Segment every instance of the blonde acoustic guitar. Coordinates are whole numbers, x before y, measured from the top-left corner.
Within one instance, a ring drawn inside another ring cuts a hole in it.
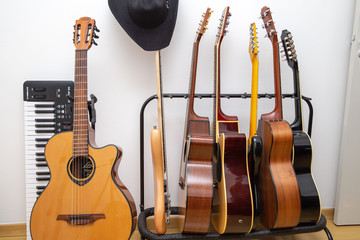
[[[98,240],[129,239],[136,226],[136,210],[133,198],[128,190],[121,181],[117,172],[122,154],[122,150],[114,145],[98,148],[94,143],[94,133],[89,131],[89,126],[87,108],[87,51],[92,45],[96,29],[95,20],[84,17],[76,21],[75,27],[74,42],[76,47],[75,70],[74,107],[74,118],[73,131],[60,133],[51,138],[48,142],[45,149],[45,157],[51,173],[51,178],[49,184],[36,202],[32,211],[30,224],[32,240],[57,240],[71,239],[76,240]]]

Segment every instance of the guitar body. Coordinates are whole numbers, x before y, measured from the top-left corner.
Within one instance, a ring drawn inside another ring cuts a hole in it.
[[[261,209],[261,222],[269,229],[294,227],[298,225],[300,216],[300,198],[298,185],[294,170],[291,162],[292,158],[293,138],[291,129],[288,123],[283,120],[273,120],[267,121],[259,119],[258,135],[262,141],[262,153],[259,171],[259,189]]]
[[[205,233],[208,231],[210,224],[212,204],[213,194],[212,158],[213,154],[213,138],[210,136],[190,136],[187,143],[185,158],[186,170],[184,187],[180,187],[180,194],[182,198],[181,204],[185,205],[181,207],[179,213],[180,217],[179,224],[180,231],[187,233]]]
[[[135,228],[136,222],[136,210],[133,198],[130,193],[122,183],[117,174],[117,170],[122,152],[116,146],[112,145],[101,148],[95,148],[89,145],[89,155],[93,162],[94,167],[90,176],[86,180],[75,183],[76,179],[72,178],[69,168],[69,163],[73,158],[73,132],[66,132],[57,134],[49,140],[46,146],[45,153],[46,158],[51,174],[50,182],[34,206],[31,217],[31,234],[33,240],[52,239],[87,239],[129,239]]]
[[[305,224],[315,224],[319,221],[321,214],[321,207],[319,194],[311,172],[312,156],[312,146],[310,137],[304,132],[300,131],[293,131],[294,145],[294,154],[293,165],[299,187],[301,203],[301,208],[300,223]]]
[[[233,133],[222,133],[218,141],[219,147],[217,155],[218,157],[216,171],[217,178],[214,197],[212,221],[215,230],[221,234],[226,233],[246,233],[251,230],[253,222],[253,203],[248,170],[248,163],[247,138],[245,134]]]
[[[154,181],[154,196],[155,200],[154,213],[154,219],[156,231],[159,234],[164,234],[166,231],[165,208],[164,187],[164,169],[163,154],[161,136],[161,131],[158,129],[152,129],[151,134],[151,146],[153,163]]]

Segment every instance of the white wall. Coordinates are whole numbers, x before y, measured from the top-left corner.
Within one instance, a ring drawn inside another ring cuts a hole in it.
[[[1,132],[0,143],[2,156],[0,160],[0,224],[25,222],[24,135],[22,85],[25,80],[38,80],[73,79],[74,59],[74,47],[72,43],[73,23],[82,16],[89,16],[95,19],[100,30],[99,46],[89,50],[88,59],[89,93],[94,93],[99,99],[97,106],[97,144],[101,146],[110,143],[123,147],[124,153],[119,169],[120,176],[133,195],[137,205],[140,201],[139,184],[139,112],[143,101],[156,92],[154,53],[144,51],[129,38],[111,14],[106,0],[53,0],[0,1],[1,40],[0,45],[0,77],[1,85],[0,104],[1,116],[0,120]],[[272,52],[270,41],[264,38],[265,32],[261,27],[260,10],[265,4],[270,7],[279,34],[285,27],[293,33],[300,66],[303,94],[312,97],[315,112],[312,138],[314,150],[313,163],[313,173],[320,192],[323,208],[334,208],[334,202],[345,91],[353,15],[354,1],[321,0],[317,1],[304,0],[300,1],[205,0],[201,1],[180,0],[177,22],[171,45],[162,51],[164,92],[187,92],[193,39],[202,13],[208,6],[215,10],[210,20],[209,29],[201,40],[198,71],[197,93],[211,93],[213,89],[213,47],[221,13],[225,5],[229,5],[233,15],[230,20],[229,31],[222,44],[222,89],[224,93],[242,93],[251,91],[251,66],[248,53],[249,24],[255,20],[259,27],[260,65],[259,92],[273,92]],[[184,120],[185,100],[165,100],[165,107],[170,185],[173,204],[177,203],[177,181]],[[157,121],[155,101],[146,109],[146,208],[153,204],[151,155],[148,136],[151,128]],[[223,100],[223,107],[226,114],[239,116],[241,129],[248,133],[250,100]],[[283,93],[292,92],[292,74],[286,63],[282,63],[282,83]],[[212,117],[212,100],[196,101],[196,112],[200,115]],[[273,106],[272,101],[259,101],[259,114],[270,111]],[[284,113],[288,120],[292,121],[293,102],[285,100]]]

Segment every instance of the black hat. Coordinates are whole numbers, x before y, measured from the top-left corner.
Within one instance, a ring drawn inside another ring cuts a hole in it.
[[[178,5],[178,0],[108,0],[109,6],[113,14],[122,27],[135,42],[146,51],[151,51],[163,49],[169,45],[172,36],[176,21]]]

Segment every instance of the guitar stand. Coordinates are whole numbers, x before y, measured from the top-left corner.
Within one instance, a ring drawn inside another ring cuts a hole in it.
[[[154,208],[150,208],[144,209],[144,112],[146,107],[152,100],[157,99],[157,95],[153,95],[146,99],[141,108],[140,115],[140,213],[138,219],[138,228],[141,235],[141,239],[158,240],[179,239],[248,239],[265,238],[285,235],[316,232],[324,230],[329,240],[334,240],[330,232],[326,226],[327,221],[323,213],[318,223],[310,225],[301,225],[291,228],[268,230],[269,229],[256,230],[246,234],[223,234],[221,235],[217,233],[197,234],[184,234],[180,233],[159,235],[150,231],[147,227],[146,220],[149,217],[154,215]],[[309,109],[308,130],[308,135],[311,136],[313,116],[313,109],[310,98],[303,96],[302,98],[307,104]],[[221,94],[220,98],[241,98],[245,99],[251,97],[251,94],[243,93],[245,94]],[[182,98],[187,99],[188,94],[169,94],[163,94],[163,98]],[[195,94],[195,98],[214,98],[215,94]],[[258,98],[266,98],[270,99],[274,98],[274,94],[258,94]],[[179,207],[171,207],[171,214],[176,216],[179,212]],[[295,98],[295,94],[282,94],[282,98]]]

